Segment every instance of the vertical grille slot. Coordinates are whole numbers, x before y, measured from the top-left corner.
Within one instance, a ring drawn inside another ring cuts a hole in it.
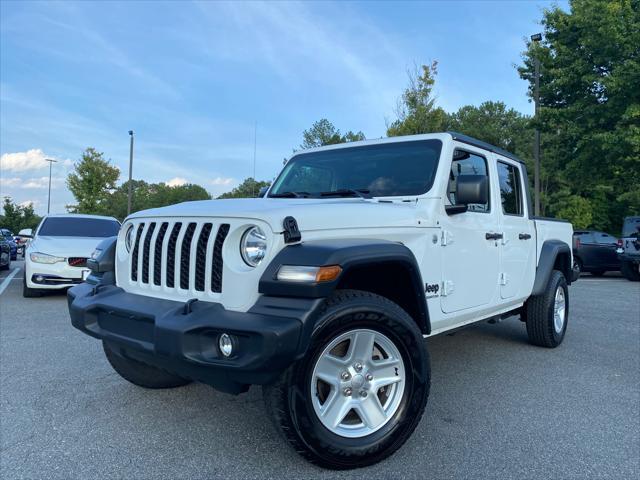
[[[196,256],[195,289],[198,291],[204,291],[205,285],[206,259],[206,252],[209,239],[212,228],[212,223],[207,223],[203,225],[198,241],[197,246]]]
[[[132,264],[131,265],[131,278],[133,281],[137,281],[138,275],[138,255],[140,239],[145,223],[140,223],[137,230],[133,249],[131,259]]]
[[[156,226],[156,222],[151,222],[145,236],[143,247],[142,277],[142,283],[149,283],[149,262],[151,238],[152,238]]]
[[[156,239],[154,251],[154,266],[153,283],[158,286],[162,285],[161,284],[161,280],[162,254],[162,247],[166,232],[168,228],[168,224],[169,223],[165,222],[161,224],[158,235]]]
[[[180,289],[189,289],[189,267],[191,251],[191,245],[196,227],[196,223],[189,223],[186,230],[182,243],[180,263]]]
[[[222,248],[230,227],[230,224],[221,224],[218,230],[215,241],[213,252],[211,283],[211,290],[215,293],[221,293],[222,289],[223,260],[222,255]]]
[[[175,284],[174,280],[175,276],[175,267],[176,245],[177,239],[179,235],[182,225],[181,221],[174,225],[168,241],[167,254],[166,279],[166,283],[168,288],[174,288]]]

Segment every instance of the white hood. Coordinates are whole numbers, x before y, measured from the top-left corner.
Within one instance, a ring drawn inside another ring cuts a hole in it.
[[[129,217],[131,219],[169,217],[211,217],[254,219],[266,221],[275,233],[281,232],[284,218],[292,215],[297,221],[300,231],[305,231],[350,228],[399,227],[417,227],[418,213],[415,201],[390,203],[356,198],[326,199],[299,198],[293,199],[282,199],[260,198],[258,199],[230,199],[187,202],[170,206],[137,212]]]
[[[37,252],[66,258],[71,257],[90,257],[97,246],[104,238],[96,237],[60,237],[38,236],[30,243],[29,252]]]

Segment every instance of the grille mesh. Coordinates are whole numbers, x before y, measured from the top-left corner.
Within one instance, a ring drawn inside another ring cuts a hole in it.
[[[215,241],[213,254],[211,282],[211,291],[219,293],[222,291],[222,279],[223,267],[222,248],[230,227],[230,224],[221,224],[218,230]]]
[[[137,230],[136,235],[134,247],[132,253],[131,279],[134,281],[137,281],[138,273],[138,260],[139,244],[141,235],[144,228],[145,223],[140,223]]]
[[[155,230],[156,223],[150,223],[144,240],[143,251],[142,277],[142,283],[149,283],[149,253],[151,241],[152,236]]]
[[[163,243],[169,223],[165,222],[161,224],[155,244],[154,253],[154,284],[158,286],[161,285],[161,278],[162,256],[162,247]]]
[[[196,291],[204,291],[205,285],[206,255],[206,251],[209,238],[212,228],[212,223],[205,223],[200,234],[197,245],[196,258],[195,287]]]
[[[166,279],[166,283],[169,288],[174,288],[175,270],[175,265],[176,243],[182,226],[182,222],[177,222],[174,226],[171,233],[168,244],[167,250],[167,254]]]
[[[195,223],[189,223],[186,230],[182,243],[180,265],[180,288],[185,289],[189,289],[189,271],[191,252],[191,244],[197,224]]]

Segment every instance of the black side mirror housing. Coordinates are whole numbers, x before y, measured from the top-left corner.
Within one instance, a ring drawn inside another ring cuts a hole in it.
[[[99,274],[107,272],[115,271],[115,253],[117,240],[117,236],[107,238],[99,243],[92,255],[92,257],[87,260],[87,267],[95,274]]]
[[[488,177],[483,175],[462,175],[457,177],[456,184],[457,184],[456,193],[456,205],[480,204],[484,204],[488,202]]]
[[[266,194],[269,188],[268,186],[264,186],[266,187],[261,187],[258,194],[258,197],[261,198],[265,197]]]

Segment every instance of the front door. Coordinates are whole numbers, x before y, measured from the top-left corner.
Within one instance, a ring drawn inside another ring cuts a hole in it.
[[[499,226],[496,210],[491,204],[491,194],[486,204],[470,204],[467,212],[443,217],[441,242],[442,254],[442,288],[440,294],[442,312],[447,313],[479,307],[488,304],[497,293],[499,266],[499,251],[498,242],[488,237],[498,232]],[[491,190],[495,188],[495,180],[489,174],[487,157],[466,146],[455,149],[450,174],[447,203],[455,204],[455,193],[456,177],[464,175],[488,175]]]
[[[497,166],[501,205],[497,208],[500,209],[502,238],[501,245],[500,294],[503,299],[512,298],[520,292],[529,292],[534,280],[533,276],[534,269],[532,264],[535,253],[535,229],[534,222],[528,217],[527,206],[525,202],[523,177],[519,165],[515,162],[499,160]]]

